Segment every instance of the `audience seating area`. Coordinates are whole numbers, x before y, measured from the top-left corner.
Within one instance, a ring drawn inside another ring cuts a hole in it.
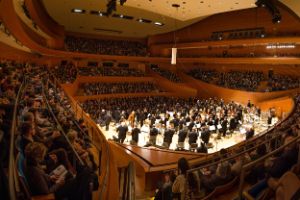
[[[268,86],[267,91],[278,91],[287,90],[291,89],[300,88],[300,77],[292,76],[281,75],[277,74],[273,74],[268,80]]]
[[[76,79],[78,71],[74,64],[72,63],[67,63],[65,64],[61,64],[61,65],[50,68],[51,73],[53,73],[58,80],[62,83],[72,83]]]
[[[85,95],[83,96],[92,95],[106,94],[135,93],[144,93],[155,92],[159,92],[163,91],[162,89],[158,87],[155,83],[149,82],[133,83],[129,83],[124,82],[120,83],[84,83],[80,84],[79,88],[78,95]]]
[[[249,91],[257,91],[258,88],[263,81],[267,81],[268,83],[267,87],[265,90],[266,92],[277,91],[292,89],[298,88],[300,87],[299,82],[300,84],[300,77],[284,75],[275,74],[271,77],[267,78],[261,71],[237,71],[221,72],[214,70],[193,69],[187,73],[189,75],[195,78],[207,83],[219,85],[219,86],[234,89]]]
[[[9,170],[17,169],[18,177],[15,184],[19,184],[21,189],[18,195],[23,195],[24,199],[30,199],[31,196],[42,195],[54,195],[50,196],[39,197],[44,200],[46,198],[55,199],[75,198],[84,199],[92,197],[92,190],[98,190],[98,173],[99,164],[95,162],[95,158],[100,157],[95,152],[90,150],[94,148],[84,124],[80,121],[76,120],[68,102],[63,93],[56,88],[47,84],[47,75],[44,68],[26,65],[23,69],[23,73],[25,80],[21,86],[16,99],[13,117],[10,134],[16,135],[16,137],[9,137],[14,140],[15,147],[10,145]],[[21,73],[17,75],[13,75],[14,81],[19,80]],[[10,161],[16,157],[15,163]],[[9,74],[13,74],[10,69]]]
[[[160,66],[155,65],[151,65],[151,69],[156,72],[160,75],[169,80],[176,83],[181,83],[182,81],[175,73],[168,70],[162,69],[158,67]]]
[[[131,56],[147,56],[147,46],[144,44],[140,42],[131,41],[115,40],[109,40],[86,38],[70,36],[67,36],[65,40],[65,44],[66,48],[68,51],[77,52],[90,53],[97,54],[110,55]]]
[[[78,70],[78,74],[82,76],[127,76],[140,77],[145,76],[145,73],[136,69],[130,68],[111,67],[103,67],[97,66],[99,67],[79,67]]]

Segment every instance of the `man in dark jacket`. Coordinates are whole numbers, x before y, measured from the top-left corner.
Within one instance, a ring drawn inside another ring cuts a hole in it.
[[[201,134],[201,139],[204,143],[206,146],[209,142],[210,136],[210,132],[207,126],[205,127],[203,127]]]
[[[141,131],[140,130],[140,129],[135,126],[132,130],[132,144],[137,145],[139,140],[139,135]]]
[[[175,132],[175,130],[173,129],[168,129],[170,128],[166,129],[166,130],[164,134],[164,139],[163,141],[166,147],[169,148],[170,144],[172,143],[172,139]]]
[[[197,142],[198,134],[196,131],[196,129],[194,126],[191,132],[190,132],[188,136],[189,138],[189,143],[190,145],[196,143]]]
[[[126,122],[122,122],[120,126],[118,127],[116,131],[118,132],[118,137],[117,141],[121,143],[123,143],[126,137],[126,136],[128,129],[127,125],[124,123]]]

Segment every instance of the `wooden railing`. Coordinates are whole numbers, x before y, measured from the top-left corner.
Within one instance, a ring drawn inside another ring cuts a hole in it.
[[[14,104],[13,116],[12,121],[10,133],[10,137],[9,156],[9,162],[8,175],[8,179],[9,195],[11,200],[17,200],[17,193],[20,192],[20,188],[18,182],[18,177],[16,173],[15,156],[14,151],[15,153],[15,138],[17,134],[17,111],[21,95],[22,92],[25,87],[26,84],[24,79],[18,91]]]
[[[73,98],[69,93],[64,90],[64,86],[59,83],[53,76],[52,80],[56,88],[57,87],[61,87],[69,99],[70,104],[72,108],[77,119],[83,119],[87,128],[88,128],[89,134],[93,143],[97,148],[101,150],[99,157],[100,162],[100,166],[99,182],[101,187],[98,195],[99,199],[106,199],[110,198],[114,199],[118,194],[117,188],[111,186],[113,185],[109,182],[113,182],[117,178],[116,173],[116,169],[114,165],[114,161],[113,156],[110,151],[110,148],[107,141],[105,137],[96,124],[89,116],[88,114],[84,112],[80,105]]]

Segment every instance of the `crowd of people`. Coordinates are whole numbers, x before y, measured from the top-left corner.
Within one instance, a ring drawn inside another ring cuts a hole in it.
[[[8,61],[2,61],[0,64],[0,104],[3,105],[8,104],[12,104],[14,101],[20,85],[21,85],[21,77],[23,64],[20,64]]]
[[[141,42],[134,41],[116,40],[112,40],[96,39],[79,37],[71,36],[67,36],[65,40],[65,44],[67,51],[78,52],[90,53],[97,54],[109,55],[132,56],[147,56],[147,46]]]
[[[300,77],[283,75],[277,74],[273,74],[268,80],[268,88],[265,90],[270,92],[273,91],[278,91],[287,90],[291,89],[300,88]]]
[[[79,67],[78,70],[78,74],[82,76],[126,76],[141,77],[145,76],[145,73],[136,69],[130,68],[123,68],[117,67],[119,68],[111,67],[102,67],[99,66],[95,67]]]
[[[264,80],[264,76],[263,72],[255,71],[228,71],[230,72],[222,73],[221,72],[220,77],[217,83],[219,86],[235,89],[239,89],[249,91],[256,91],[262,80],[263,81]]]
[[[235,71],[223,72],[219,72],[215,70],[210,70],[194,69],[187,73],[197,79],[204,81],[204,82],[216,84],[223,87],[235,89],[239,89],[249,91],[256,91],[262,80],[263,81],[264,80],[264,76],[263,72],[257,71]]]
[[[49,69],[54,75],[61,83],[73,83],[75,80],[77,76],[77,69],[75,65],[71,62],[67,63],[66,63],[52,67]]]
[[[159,92],[163,90],[159,88],[158,88],[156,84],[152,82],[131,83],[127,82],[123,82],[121,83],[83,83],[79,85],[79,88],[78,95],[93,95],[106,94],[127,93],[142,93]]]
[[[211,83],[215,84],[219,78],[219,72],[218,72],[215,70],[203,70],[199,68],[194,69],[190,70],[187,74],[195,78],[205,82],[207,83]]]
[[[258,88],[263,81],[268,81],[265,91],[268,92],[286,90],[298,88],[300,87],[300,78],[296,76],[282,75],[278,74],[274,74],[268,77],[265,76],[262,71],[239,71],[219,72],[215,70],[192,69],[187,74],[195,78],[200,80],[211,84],[215,84],[223,87],[242,90],[249,91],[257,91]]]
[[[241,124],[250,122],[254,123],[255,119],[261,114],[261,110],[249,102],[247,107],[241,105],[233,102],[226,103],[222,100],[216,99],[201,100],[197,99],[186,99],[166,97],[147,97],[145,98],[138,97],[134,98],[121,98],[94,100],[85,101],[82,106],[87,113],[101,126],[106,126],[106,130],[108,130],[112,121],[115,125],[116,131],[119,135],[115,139],[123,144],[128,132],[131,132],[132,140],[130,143],[142,146],[159,146],[163,148],[169,148],[171,143],[176,144],[178,150],[197,150],[199,152],[206,152],[210,145],[210,137],[212,133],[219,133],[217,137],[226,137],[230,132],[234,132]],[[245,139],[249,139],[255,135],[253,127],[248,127],[245,133]],[[163,142],[157,139],[158,133],[163,137]],[[178,135],[178,141],[173,140],[174,135]],[[190,146],[186,149],[185,146],[185,140]],[[199,141],[204,144],[199,145]]]
[[[155,65],[153,65],[152,64],[151,69],[159,74],[164,77],[173,82],[178,83],[182,82],[181,78],[176,75],[177,74],[168,70],[162,69]]]
[[[184,157],[178,160],[177,177],[173,171],[166,172],[163,176],[161,181],[157,185],[157,189],[155,195],[155,200],[164,199],[172,199],[179,196],[183,199],[195,199],[202,198],[212,192],[216,187],[224,185],[239,177],[243,166],[247,164],[255,161],[284,145],[288,144],[300,135],[300,95],[295,97],[296,108],[293,113],[288,119],[277,126],[268,134],[269,138],[267,141],[262,138],[256,140],[245,149],[236,151],[230,153],[225,149],[220,149],[218,161],[213,162],[209,165],[199,166],[191,170],[188,162]],[[254,199],[260,198],[265,194],[269,194],[268,199],[272,199],[272,194],[278,199],[300,199],[299,189],[300,187],[299,173],[299,164],[297,164],[299,149],[297,143],[294,143],[285,147],[279,152],[273,156],[259,162],[248,170],[246,174],[245,181],[252,186],[245,192]],[[273,191],[271,193],[267,191]]]
[[[7,191],[8,187],[6,183],[7,183],[7,175],[6,170],[8,167],[8,163],[10,131],[12,125],[13,111],[16,97],[22,81],[22,65],[11,61],[4,60],[0,62],[0,150],[1,148],[0,155],[0,188],[1,198],[5,199],[9,199]]]
[[[70,106],[61,92],[55,90],[50,86],[45,87],[45,83],[48,76],[44,68],[38,67],[27,66],[23,68],[23,74],[26,78],[26,85],[23,90],[20,99],[18,103],[19,109],[17,118],[20,119],[17,129],[18,134],[15,143],[17,153],[16,160],[16,165],[20,179],[26,186],[31,196],[54,193],[56,199],[92,199],[92,190],[97,190],[99,185],[96,171],[98,166],[94,161],[93,156],[89,151],[91,143],[87,136],[87,132],[79,127],[85,128],[83,123],[76,120],[73,113],[69,108]]]

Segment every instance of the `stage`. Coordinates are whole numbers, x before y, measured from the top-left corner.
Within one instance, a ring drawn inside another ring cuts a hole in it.
[[[231,133],[228,131],[226,137],[218,137],[217,131],[211,131],[212,133],[210,139],[211,148],[208,148],[208,153],[213,153],[218,151],[223,148],[227,148],[239,143],[246,139],[245,132],[246,132],[246,128],[253,127],[255,132],[255,136],[263,133],[268,130],[269,127],[271,127],[278,122],[278,118],[273,118],[271,126],[267,124],[267,113],[263,112],[260,118],[257,118],[249,123],[242,123],[238,129]],[[107,139],[111,140],[115,137],[118,137],[118,133],[116,131],[117,126],[120,124],[110,123],[109,130],[106,132],[105,127],[98,126]],[[139,141],[137,146],[142,147],[146,145],[149,140],[149,134],[142,133],[139,134]],[[176,150],[178,142],[178,133],[175,133],[172,138],[172,142],[170,145],[169,150]],[[158,134],[156,140],[156,147],[163,147],[163,134]],[[124,143],[126,145],[130,145],[130,141],[132,140],[131,132],[130,134],[131,129],[129,126],[129,130],[126,136]],[[190,150],[190,146],[188,142],[188,137],[186,137],[184,144],[184,150]],[[197,141],[198,147],[201,141],[200,137],[198,137]]]

